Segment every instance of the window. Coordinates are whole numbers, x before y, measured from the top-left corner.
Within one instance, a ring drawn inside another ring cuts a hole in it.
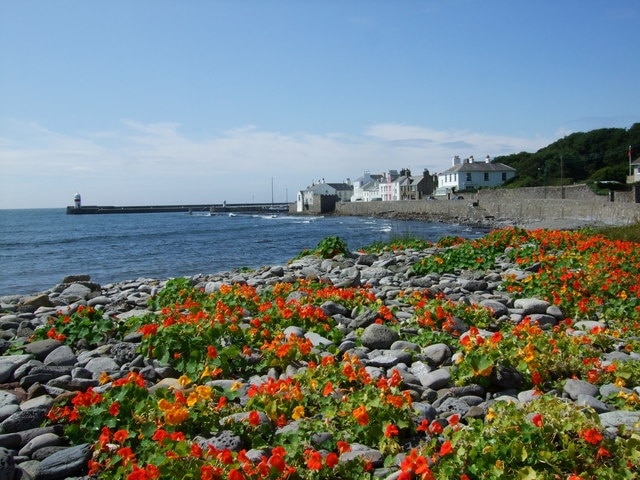
[[[472,180],[472,175],[469,171],[467,174],[466,172],[466,181],[469,182]]]
[[[506,172],[502,172],[501,176],[502,178],[502,180],[503,182],[507,180],[507,174]]]
[[[489,181],[489,174],[490,173],[486,172],[484,174],[484,180],[485,182]]]

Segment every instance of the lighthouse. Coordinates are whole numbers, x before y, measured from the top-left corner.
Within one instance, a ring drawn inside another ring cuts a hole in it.
[[[81,208],[81,195],[78,193],[76,193],[73,198],[74,200],[74,208],[77,209]]]

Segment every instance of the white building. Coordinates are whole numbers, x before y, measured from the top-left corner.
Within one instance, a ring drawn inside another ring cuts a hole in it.
[[[638,157],[635,161],[631,162],[630,165],[631,175],[629,175],[628,174],[626,183],[629,184],[637,182],[640,182],[640,157]]]
[[[379,183],[383,176],[383,175],[376,174],[372,175],[366,170],[364,174],[353,182],[353,192],[351,197],[351,201],[371,201],[374,199],[379,198]]]
[[[322,197],[335,196],[337,201],[344,202],[350,201],[353,191],[353,187],[349,182],[339,183],[327,183],[323,180],[318,183],[298,192],[296,200],[296,212],[313,211],[317,211],[319,207],[314,205],[314,202]]]
[[[464,190],[473,190],[482,188],[499,186],[515,176],[516,170],[511,167],[501,163],[491,162],[490,157],[486,157],[485,161],[480,162],[476,162],[472,156],[462,161],[459,156],[455,156],[452,161],[452,167],[438,174],[438,187],[434,195],[447,195],[454,192]]]

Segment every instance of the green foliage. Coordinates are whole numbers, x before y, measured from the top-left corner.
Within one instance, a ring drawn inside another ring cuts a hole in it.
[[[393,239],[389,242],[375,242],[368,246],[362,248],[361,251],[365,253],[374,253],[378,254],[387,251],[394,251],[410,249],[415,250],[423,250],[432,246],[433,246],[432,242],[415,237],[402,237]]]
[[[158,309],[179,303],[184,303],[191,299],[194,300],[202,296],[201,292],[195,291],[189,279],[181,277],[167,280],[166,284],[160,293],[152,298],[150,302],[150,306],[156,309]]]
[[[625,182],[628,171],[628,147],[632,146],[633,159],[637,158],[640,152],[640,123],[636,123],[628,129],[618,128],[606,128],[571,134],[533,153],[524,152],[495,158],[496,162],[504,163],[516,169],[517,175],[507,186],[514,187],[553,185],[560,185],[560,176],[564,177],[565,185],[570,178],[574,182],[583,182],[589,180],[614,180]],[[604,178],[611,175],[616,178]]]
[[[456,454],[442,455],[432,469],[436,478],[460,478],[461,474],[474,479],[544,479],[571,478],[626,479],[637,478],[640,455],[640,440],[637,436],[629,435],[613,438],[604,435],[597,414],[589,410],[584,410],[559,398],[542,396],[531,402],[519,405],[507,401],[494,404],[484,420],[470,420],[466,426],[447,427],[444,434]],[[436,443],[435,439],[430,446],[433,451]]]
[[[61,341],[70,345],[75,345],[81,340],[86,347],[94,348],[102,344],[109,338],[118,337],[118,333],[122,333],[124,326],[102,312],[92,307],[79,306],[75,313],[68,315],[60,315],[57,317],[51,317],[44,328],[39,328],[34,334],[34,339],[52,338]]]
[[[315,249],[312,250],[306,249],[296,256],[295,259],[310,255],[316,255],[326,259],[332,258],[338,255],[349,255],[349,250],[347,244],[341,237],[335,236],[329,236],[320,241]]]

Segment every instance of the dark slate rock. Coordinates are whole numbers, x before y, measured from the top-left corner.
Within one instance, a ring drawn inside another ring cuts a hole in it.
[[[568,394],[573,400],[577,400],[580,395],[587,395],[595,398],[598,394],[598,387],[597,387],[586,381],[577,379],[568,379],[564,386],[564,392]]]
[[[325,301],[320,307],[324,312],[328,316],[341,315],[348,316],[350,313],[349,309],[348,309],[342,305],[337,303],[333,301]]]
[[[70,477],[86,475],[88,471],[88,462],[91,457],[91,444],[82,444],[77,446],[62,449],[43,459],[37,469],[35,480],[61,480]]]
[[[383,466],[384,456],[379,450],[363,445],[357,444],[351,444],[351,451],[340,454],[340,462],[345,463],[355,459],[363,460],[371,464],[375,468]]]
[[[605,428],[616,428],[622,426],[624,426],[637,432],[640,432],[639,421],[640,423],[640,411],[629,411],[615,410],[617,411],[606,412],[599,415],[601,423]]]
[[[491,384],[502,389],[518,389],[524,384],[522,375],[519,371],[512,367],[500,365],[497,365],[493,370],[490,377]]]
[[[77,358],[73,350],[67,345],[62,345],[50,352],[43,360],[44,365],[56,366],[71,366],[76,364]]]
[[[441,366],[447,364],[451,361],[452,355],[451,348],[450,350],[449,346],[443,343],[436,343],[428,346],[421,350],[422,355],[431,366]]]
[[[551,304],[547,301],[535,298],[523,298],[521,299],[516,299],[514,303],[514,308],[522,310],[521,314],[525,316],[533,314],[546,314],[547,309]]]
[[[13,433],[28,429],[35,428],[42,424],[49,409],[45,407],[39,407],[16,412],[0,423],[0,433]]]
[[[0,480],[14,480],[16,471],[15,467],[15,463],[14,456],[12,451],[5,448],[0,448]]]
[[[206,439],[199,437],[194,438],[194,440],[201,448],[206,449],[210,446],[218,450],[228,449],[235,452],[240,451],[245,446],[240,436],[229,430],[224,430],[211,437]]]
[[[399,339],[398,333],[384,325],[374,323],[365,328],[361,336],[362,345],[368,348],[375,349],[389,349],[392,344]]]
[[[431,372],[425,373],[420,372],[416,373],[417,378],[418,378],[423,386],[435,390],[448,386],[450,382],[451,378],[450,371],[446,368],[441,368]]]
[[[37,366],[31,369],[28,374],[20,379],[20,384],[22,388],[27,389],[35,383],[46,383],[49,381],[64,375],[69,375],[73,367],[71,366],[46,366]]]
[[[44,307],[49,307],[54,306],[50,300],[48,295],[43,293],[43,294],[34,295],[27,298],[21,303],[28,306],[37,308]]]
[[[494,318],[499,318],[504,315],[508,315],[508,307],[504,304],[496,300],[485,300],[480,302],[480,305],[491,310],[492,314]]]
[[[37,359],[41,361],[45,359],[48,355],[56,349],[63,345],[60,341],[53,339],[46,339],[42,340],[36,341],[26,344],[23,348],[25,353],[33,355]]]
[[[603,413],[611,411],[611,408],[603,402],[589,395],[581,394],[577,396],[576,405],[581,406],[587,406],[593,409],[597,413]]]
[[[137,347],[139,346],[133,343],[125,342],[117,342],[112,345],[110,352],[110,354],[118,364],[122,365],[126,363],[131,362],[137,357]]]
[[[86,274],[77,274],[73,275],[69,275],[63,278],[62,282],[60,283],[65,284],[69,284],[77,282],[89,282],[90,280],[90,275]]]

